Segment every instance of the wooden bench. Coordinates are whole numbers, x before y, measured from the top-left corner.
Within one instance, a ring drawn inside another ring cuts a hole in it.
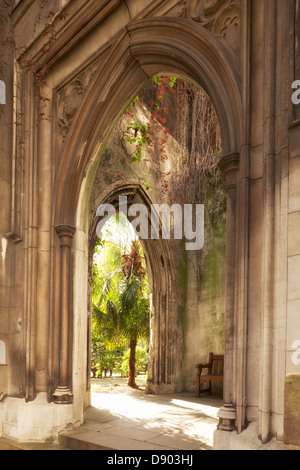
[[[203,393],[209,392],[211,396],[211,382],[224,382],[224,355],[215,355],[211,352],[209,355],[209,362],[206,364],[197,364],[196,367],[198,369],[197,376],[197,396],[200,397],[202,392]],[[209,387],[201,390],[201,384],[208,381]],[[203,369],[208,369],[206,374],[203,373]]]

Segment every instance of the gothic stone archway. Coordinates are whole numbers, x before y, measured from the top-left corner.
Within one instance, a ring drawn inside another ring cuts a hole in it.
[[[26,173],[16,173],[14,218],[10,237],[15,240],[26,226],[26,281],[24,285],[25,359],[21,388],[26,400],[34,403],[36,395],[47,392],[48,400],[60,417],[60,422],[82,422],[88,397],[85,393],[86,367],[86,325],[87,288],[84,267],[87,263],[87,205],[96,169],[110,132],[119,115],[148,77],[158,74],[172,74],[186,79],[202,87],[212,99],[220,122],[224,155],[221,166],[226,179],[228,195],[227,233],[226,338],[225,409],[220,411],[220,426],[226,429],[236,426],[240,433],[245,423],[247,308],[247,223],[248,219],[247,146],[246,106],[242,104],[243,92],[241,70],[247,66],[246,54],[248,10],[245,2],[231,1],[213,2],[213,6],[200,11],[194,2],[189,2],[187,7],[176,2],[148,2],[127,9],[123,1],[90,2],[81,9],[79,1],[72,2],[64,9],[69,16],[66,23],[60,23],[59,15],[53,19],[57,29],[57,39],[44,59],[42,35],[37,36],[23,56],[23,61],[30,55],[39,58],[37,68],[45,67],[47,80],[39,85],[39,97],[48,96],[50,101],[42,100],[43,110],[55,119],[43,119],[26,144]],[[24,95],[30,96],[36,85],[32,71],[28,70],[21,85]],[[31,125],[39,109],[33,100],[27,100],[25,108],[26,124]],[[21,190],[24,186],[27,211],[20,224],[18,204],[22,202]],[[22,5],[21,1],[14,11],[15,23],[19,24]]]
[[[150,326],[151,331],[150,350],[148,369],[147,393],[174,393],[180,381],[180,377],[182,350],[182,330],[178,326],[178,319],[181,315],[182,305],[180,305],[180,297],[173,294],[176,287],[176,268],[174,264],[174,254],[169,240],[152,240],[150,235],[151,229],[151,206],[153,202],[140,184],[134,183],[121,185],[117,183],[103,188],[92,205],[94,210],[102,204],[110,204],[120,212],[119,197],[126,196],[126,215],[129,221],[134,220],[136,216],[130,216],[132,205],[142,205],[147,214],[143,213],[147,220],[145,226],[149,232],[140,241],[142,245],[147,267],[148,282],[151,299]],[[90,238],[89,247],[92,255],[95,240],[97,236],[97,224],[102,219],[96,216],[96,209],[90,213],[89,234]],[[88,359],[88,373],[91,367]],[[91,346],[88,345],[88,352]]]
[[[60,368],[57,367],[57,359],[52,358],[53,367],[56,371],[51,382],[56,388],[50,387],[49,392],[57,403],[66,402],[72,397],[71,385],[74,366],[70,361],[70,341],[67,337],[67,333],[72,316],[72,295],[68,295],[68,289],[78,291],[78,286],[72,288],[72,270],[70,262],[72,239],[76,229],[76,241],[80,231],[84,232],[84,218],[81,204],[85,204],[95,169],[104,147],[106,139],[113,124],[122,110],[149,76],[161,73],[175,74],[186,78],[203,87],[213,100],[218,116],[222,133],[223,148],[224,156],[221,167],[226,177],[228,190],[228,206],[227,257],[230,261],[227,271],[227,290],[225,355],[226,367],[224,400],[226,408],[220,411],[220,421],[224,417],[226,424],[230,415],[230,424],[223,427],[229,430],[235,423],[235,410],[233,403],[236,398],[233,388],[234,341],[233,326],[235,312],[234,291],[236,279],[235,265],[236,249],[236,197],[239,160],[241,110],[238,74],[226,49],[216,45],[214,38],[205,30],[199,30],[196,25],[184,19],[156,18],[131,22],[120,34],[109,52],[103,65],[97,70],[66,137],[55,192],[53,211],[53,225],[60,240],[57,257],[60,268],[53,267],[54,271],[60,270],[61,287],[60,292],[52,293],[60,298],[60,319],[52,333],[54,338],[58,337],[58,330],[66,332],[66,336],[62,335],[59,350]],[[241,429],[244,422],[243,410],[239,419]],[[75,253],[75,272],[79,271]],[[176,376],[170,378],[174,389]],[[78,315],[75,307],[74,316],[75,323]],[[163,370],[162,363],[157,369]],[[176,30],[176,42],[173,37]],[[161,383],[162,388],[167,384]]]
[[[185,0],[51,0],[47,2],[20,0],[1,3],[12,7],[3,16],[6,31],[9,12],[15,32],[15,56],[12,41],[3,41],[5,52],[2,62],[1,78],[6,84],[6,104],[0,108],[1,156],[1,260],[0,290],[2,299],[0,330],[0,341],[5,342],[6,364],[0,366],[0,428],[5,436],[22,440],[35,439],[38,425],[40,440],[54,435],[68,423],[83,423],[85,407],[86,352],[86,277],[82,268],[87,264],[87,238],[86,207],[95,172],[110,132],[120,113],[148,77],[157,74],[177,75],[203,87],[213,100],[221,126],[224,156],[221,166],[226,179],[228,196],[227,256],[225,408],[220,411],[220,427],[231,429],[233,424],[239,433],[249,424],[241,436],[216,430],[216,447],[230,447],[231,441],[246,442],[251,449],[251,436],[258,436],[264,444],[274,437],[276,445],[282,440],[299,443],[299,436],[293,434],[299,425],[298,403],[293,394],[299,379],[298,347],[300,334],[298,317],[300,257],[299,238],[299,105],[293,105],[291,84],[299,78],[299,0]]]

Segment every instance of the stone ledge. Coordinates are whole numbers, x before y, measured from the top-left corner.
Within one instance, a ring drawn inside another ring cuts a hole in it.
[[[39,441],[45,441],[48,439],[58,440],[58,434],[71,425],[73,425],[73,405],[62,405],[58,406],[53,403],[48,403],[46,393],[39,393],[34,401],[26,403],[24,399],[7,397],[1,404],[0,418],[2,413],[2,420],[0,419],[0,436],[2,431],[2,437],[23,442],[37,441],[37,435]]]
[[[285,446],[283,442],[279,441],[275,438],[271,439],[267,444],[263,444],[258,437],[258,421],[254,421],[248,425],[247,429],[245,429],[240,435],[235,431],[230,432],[224,431],[217,429],[214,433],[214,440],[213,449],[216,450],[280,450],[285,450]]]

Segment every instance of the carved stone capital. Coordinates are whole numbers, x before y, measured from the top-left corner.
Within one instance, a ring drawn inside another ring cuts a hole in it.
[[[224,156],[223,156],[218,165],[225,178],[227,190],[231,189],[235,187],[236,187],[237,177],[237,173],[239,169],[239,154],[235,153],[231,153]]]
[[[57,226],[56,225],[55,229],[59,237],[66,237],[73,238],[73,236],[76,230],[76,228],[70,225],[66,224],[61,224]]]
[[[55,229],[61,241],[61,247],[65,246],[70,247],[72,242],[73,237],[76,230],[73,226],[65,224],[63,224],[56,226]]]

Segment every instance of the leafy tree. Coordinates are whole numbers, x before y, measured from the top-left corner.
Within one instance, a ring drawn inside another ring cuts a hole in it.
[[[146,347],[138,346],[136,348],[136,369],[137,375],[147,369],[148,359],[148,355]],[[124,374],[128,375],[129,371],[129,369],[130,349],[127,349],[124,354],[122,363],[121,364],[121,369]]]
[[[131,244],[131,250],[129,254],[123,256],[122,265],[122,271],[125,278],[120,293],[120,308],[119,312],[120,328],[130,342],[129,375],[128,385],[132,387],[136,387],[135,380],[135,374],[136,352],[137,343],[139,338],[149,338],[149,319],[150,307],[149,296],[144,294],[146,287],[144,282],[146,274],[143,264],[143,258],[140,253],[140,244],[136,241]]]
[[[106,349],[112,349],[129,342],[130,346],[129,373],[128,385],[136,388],[135,377],[135,350],[139,339],[149,339],[149,321],[150,303],[144,259],[139,241],[134,239],[130,245],[130,251],[124,253],[124,246],[111,242],[107,243],[100,263],[93,266],[93,328],[98,330]]]

